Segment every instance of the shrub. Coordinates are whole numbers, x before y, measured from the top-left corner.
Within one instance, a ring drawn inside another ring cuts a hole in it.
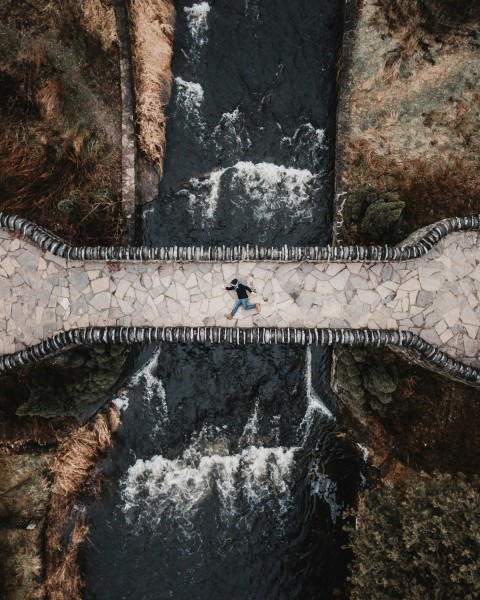
[[[407,232],[403,219],[404,202],[399,200],[398,194],[385,192],[379,192],[370,187],[359,190],[350,196],[344,207],[344,214],[347,240],[351,243],[378,243],[383,244],[400,242],[405,236]]]
[[[424,475],[396,488],[385,486],[367,493],[360,505],[358,516],[359,527],[353,534],[351,545],[354,555],[349,581],[351,585],[351,600],[418,599],[454,599],[471,600],[480,597],[480,526],[480,478],[476,477],[471,483],[462,475],[453,477],[437,474],[431,478]]]
[[[385,414],[387,404],[391,403],[393,399],[392,394],[397,388],[398,380],[397,370],[394,364],[389,364],[374,360],[368,350],[358,348],[336,347],[337,362],[336,369],[336,376],[338,384],[342,390],[342,396],[349,406],[352,413],[358,417],[365,417],[368,413],[368,409],[372,409],[381,415]]]
[[[35,415],[48,418],[64,416],[76,416],[82,413],[88,405],[99,399],[118,379],[122,370],[126,357],[125,347],[120,345],[97,346],[78,348],[60,354],[49,361],[42,363],[30,373],[29,399],[17,409],[17,416]]]

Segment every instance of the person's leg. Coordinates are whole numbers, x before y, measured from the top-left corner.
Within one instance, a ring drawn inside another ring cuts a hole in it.
[[[242,299],[241,302],[245,310],[249,310],[257,308],[257,305],[253,305],[248,302],[248,298],[244,299]]]
[[[230,315],[232,317],[234,316],[241,305],[242,303],[242,301],[237,299],[235,302],[234,307],[231,312]]]

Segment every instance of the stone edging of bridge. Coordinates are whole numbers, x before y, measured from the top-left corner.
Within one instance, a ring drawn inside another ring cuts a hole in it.
[[[366,262],[373,261],[378,262],[405,261],[423,256],[450,233],[459,231],[480,230],[480,215],[447,218],[432,225],[425,234],[411,243],[407,241],[395,246],[294,246],[268,247],[256,245],[234,246],[222,246],[124,247],[73,247],[44,229],[22,218],[0,212],[0,227],[20,233],[43,249],[66,260],[141,261],[154,260],[184,262],[272,261],[289,262],[307,261],[324,262]]]
[[[435,370],[439,370],[458,380],[480,388],[480,370],[453,359],[412,332],[399,330],[343,329],[328,328],[324,329],[277,328],[171,327],[156,328],[152,327],[94,327],[75,329],[60,333],[31,347],[13,354],[0,357],[0,374],[41,360],[54,355],[63,350],[89,344],[127,344],[165,342],[187,343],[192,342],[228,343],[237,345],[258,344],[323,345],[342,344],[354,347],[378,347],[395,346],[401,348],[415,359]]]

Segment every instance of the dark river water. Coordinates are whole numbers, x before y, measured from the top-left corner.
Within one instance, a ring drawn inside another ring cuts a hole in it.
[[[359,485],[359,454],[339,435],[334,398],[329,389],[329,352],[318,348],[167,344],[143,351],[128,389],[116,400],[123,413],[115,451],[101,466],[106,477],[102,500],[90,508],[91,530],[83,558],[86,577],[85,599],[269,600],[331,598],[334,588],[345,583],[346,561],[341,523],[343,510],[353,503]],[[179,2],[173,68],[175,81],[168,116],[166,170],[157,198],[143,210],[144,243],[158,245],[205,243],[326,244],[330,238],[334,148],[334,61],[340,38],[342,1],[338,0],[222,0],[196,3]]]

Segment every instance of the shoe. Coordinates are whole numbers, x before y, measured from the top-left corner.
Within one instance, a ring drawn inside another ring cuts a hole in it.
[[[232,314],[227,314],[225,315],[228,320],[232,320],[234,318],[230,315]]]
[[[262,306],[258,303],[255,305],[256,307],[257,312],[260,312],[260,307]]]

